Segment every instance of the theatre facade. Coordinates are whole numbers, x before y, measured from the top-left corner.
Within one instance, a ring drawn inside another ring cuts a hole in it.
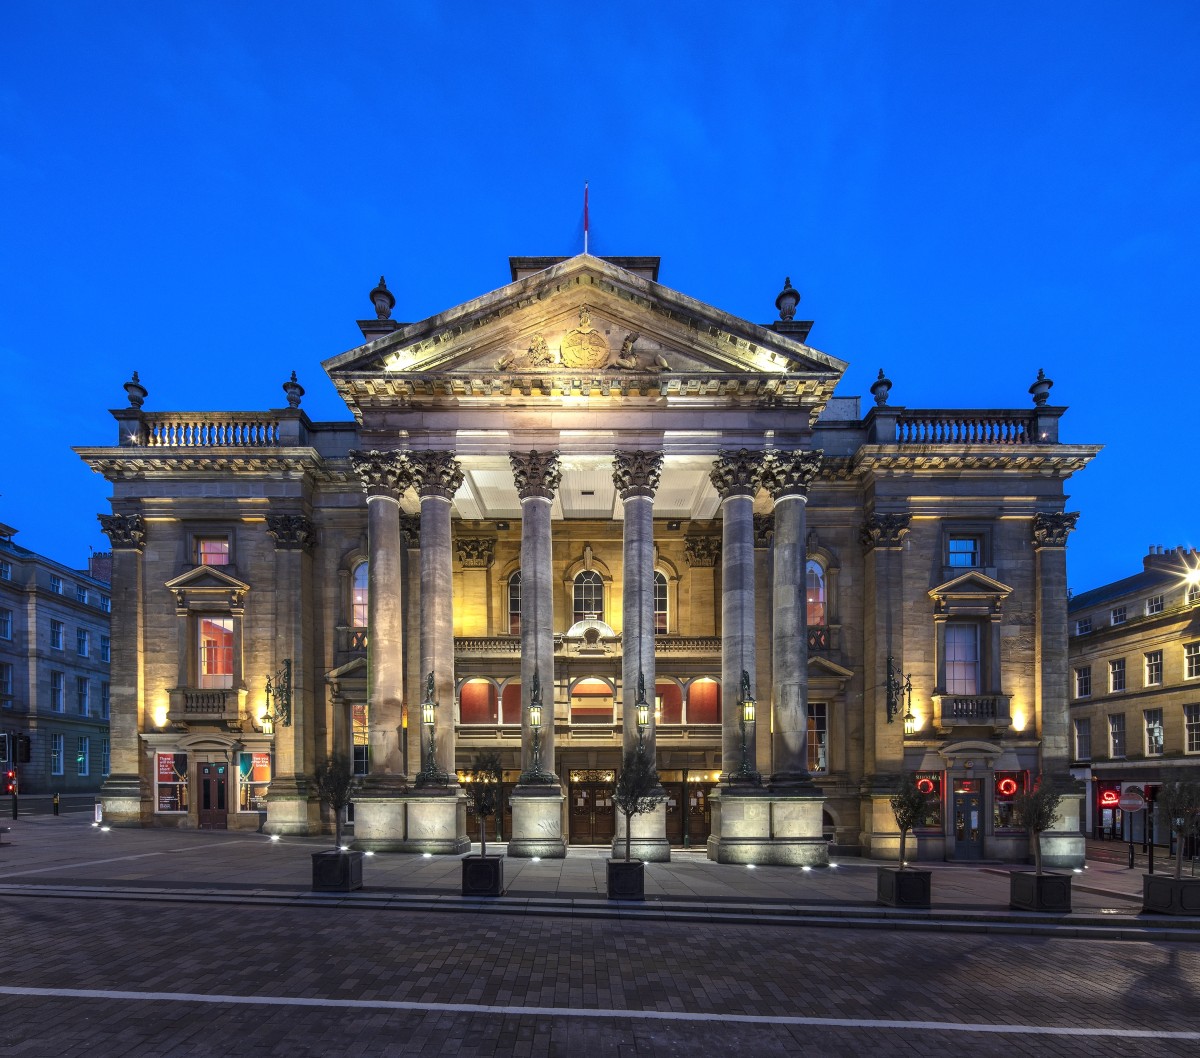
[[[287,406],[259,412],[153,412],[137,374],[128,383],[113,445],[76,450],[112,483],[112,511],[99,517],[113,544],[111,774],[101,794],[111,824],[248,829],[287,834],[327,830],[311,777],[330,753],[345,753],[362,777],[353,808],[355,844],[373,850],[460,854],[479,833],[461,787],[482,752],[501,756],[501,811],[485,825],[511,856],[565,856],[572,845],[624,844],[612,789],[624,752],[640,747],[654,759],[665,797],[656,812],[634,819],[633,847],[645,859],[668,859],[674,847],[704,848],[720,862],[823,864],[831,851],[894,858],[899,839],[887,799],[908,772],[932,795],[916,841],[921,859],[1023,858],[1028,847],[1013,815],[1013,799],[1039,777],[1069,774],[1066,545],[1077,516],[1065,510],[1064,482],[1099,450],[1059,440],[1062,407],[1049,403],[1051,381],[1039,372],[1021,409],[918,409],[896,404],[882,370],[865,402],[835,392],[847,364],[810,346],[790,280],[774,300],[778,319],[755,325],[659,284],[657,259],[582,256],[510,259],[511,283],[417,323],[400,323],[383,279],[370,293],[375,318],[358,321],[365,343],[322,364],[351,413],[341,422],[310,422],[295,373],[283,387]],[[1050,864],[1082,863],[1077,798],[1070,798],[1054,833],[1043,839]]]

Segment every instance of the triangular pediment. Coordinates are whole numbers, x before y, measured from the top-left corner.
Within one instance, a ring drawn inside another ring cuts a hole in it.
[[[854,675],[853,671],[838,664],[823,656],[810,654],[808,661],[808,675],[810,680],[831,679],[843,683],[851,679]]]
[[[992,601],[1000,601],[1012,594],[1013,588],[976,570],[970,570],[932,589],[928,593],[932,599],[941,601],[950,600],[968,601],[973,599]]]
[[[186,590],[190,592],[207,591],[233,592],[244,593],[249,591],[249,586],[235,577],[223,571],[220,567],[208,565],[200,565],[165,583],[167,589],[173,591]]]
[[[589,381],[639,377],[641,390],[684,380],[786,380],[811,403],[824,404],[847,364],[799,341],[794,333],[749,322],[673,290],[610,261],[584,254],[570,258],[423,321],[399,325],[390,333],[324,362],[325,368],[352,409],[360,402],[377,404],[386,393],[436,392],[435,380],[469,387],[474,379],[490,386],[508,383],[525,389],[530,383],[543,392],[560,388],[546,379],[565,378],[565,391]]]

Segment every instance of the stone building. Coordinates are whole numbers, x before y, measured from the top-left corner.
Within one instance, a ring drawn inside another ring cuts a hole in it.
[[[562,856],[570,845],[621,841],[611,789],[624,750],[652,753],[666,797],[658,812],[635,820],[634,847],[648,859],[691,845],[724,862],[825,863],[832,848],[891,858],[899,847],[888,799],[902,773],[915,772],[934,797],[918,849],[928,859],[1024,856],[1026,837],[1012,826],[1011,798],[1041,772],[1065,775],[1068,766],[1065,545],[1076,516],[1065,512],[1063,485],[1098,449],[1061,442],[1048,379],[1038,373],[1031,408],[987,411],[919,410],[895,405],[881,370],[865,415],[857,397],[834,396],[846,364],[810,346],[790,280],[776,298],[777,320],[754,325],[658,283],[659,259],[511,258],[511,283],[415,324],[391,319],[395,301],[382,279],[370,295],[376,317],[358,322],[366,343],[323,363],[353,417],[338,423],[311,423],[294,372],[282,408],[255,413],[147,411],[136,374],[112,445],[77,451],[113,484],[112,513],[101,517],[114,549],[114,769],[104,793],[108,818],[134,824],[243,827],[311,833],[323,824],[307,778],[331,748],[353,754],[364,780],[354,807],[356,844],[364,848],[458,853],[469,847],[461,779],[483,749],[501,753],[503,810],[491,825],[511,855]],[[1047,843],[1050,862],[1078,863],[1083,848],[1074,802]]]
[[[106,573],[107,555],[94,555],[87,571],[72,569],[15,543],[15,528],[0,524],[0,737],[0,744],[8,758],[1,768],[15,771],[19,794],[96,792],[109,772],[110,652],[110,588]]]
[[[1098,838],[1142,840],[1145,835],[1145,811],[1136,811],[1125,817],[1118,804],[1123,789],[1136,786],[1140,793],[1165,781],[1180,779],[1200,781],[1200,552],[1181,547],[1170,549],[1155,545],[1143,558],[1142,572],[1074,596],[1069,603],[1069,631],[1073,774],[1087,784],[1086,830]],[[1170,832],[1162,820],[1156,828],[1157,841],[1165,844]]]

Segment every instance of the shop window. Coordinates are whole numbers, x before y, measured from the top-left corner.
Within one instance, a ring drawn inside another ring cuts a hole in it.
[[[576,623],[589,620],[604,621],[603,581],[599,574],[593,570],[583,570],[575,577],[573,593],[573,619]]]
[[[917,773],[914,778],[918,789],[927,796],[927,810],[925,816],[918,825],[922,827],[940,829],[943,822],[942,772],[928,772],[926,773]]]
[[[666,576],[658,571],[654,572],[654,612],[655,634],[666,634],[668,630],[668,588]]]
[[[614,720],[614,691],[606,681],[590,678],[579,681],[572,687],[570,705],[570,720],[571,724],[612,724]]]
[[[824,626],[828,623],[826,603],[826,577],[825,570],[821,563],[815,560],[808,560],[806,564],[806,616],[808,626]]]
[[[188,757],[187,753],[156,753],[157,811],[165,813],[187,812],[188,808],[188,784],[187,779]]]
[[[657,724],[676,725],[683,723],[683,695],[681,686],[673,681],[657,681],[655,688],[655,720]]]
[[[819,702],[810,702],[808,708],[808,770],[812,773],[822,773],[828,771],[828,749],[827,704]]]
[[[368,624],[368,581],[369,567],[367,562],[361,562],[353,569],[351,587],[351,626],[357,628],[366,628]]]
[[[459,691],[460,719],[461,724],[499,724],[499,697],[496,685],[488,679],[471,679],[462,684]]]
[[[232,688],[234,643],[233,618],[203,617],[198,622],[199,685],[203,688]]]
[[[692,724],[717,724],[721,723],[720,682],[706,677],[692,681],[687,687],[687,723]]]
[[[993,821],[995,829],[1019,829],[1021,824],[1016,811],[1016,799],[1025,792],[1026,776],[1024,772],[996,772],[995,779],[993,805]]]
[[[272,759],[270,753],[242,752],[239,756],[239,812],[267,811],[267,794],[272,775]]]

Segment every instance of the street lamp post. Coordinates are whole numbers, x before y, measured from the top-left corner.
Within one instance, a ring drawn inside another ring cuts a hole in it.
[[[749,673],[743,669],[741,676],[741,693],[739,701],[739,721],[741,737],[741,759],[739,768],[734,777],[736,781],[756,783],[761,779],[749,759],[747,727],[752,727],[756,720],[756,702],[751,691]]]
[[[543,706],[539,672],[536,668],[533,677],[528,712],[531,734],[531,761],[529,770],[523,773],[520,778],[521,784],[549,785],[555,781],[554,776],[543,770],[541,755],[541,731],[543,720]]]
[[[421,705],[421,719],[428,733],[428,746],[425,763],[418,777],[418,785],[445,785],[449,777],[438,770],[436,754],[436,714],[438,706],[435,696],[434,674],[431,670],[427,677],[426,696]]]
[[[638,693],[635,705],[635,715],[638,738],[638,753],[644,753],[644,733],[649,721],[649,706],[645,692],[644,674],[639,671],[638,684]]]

